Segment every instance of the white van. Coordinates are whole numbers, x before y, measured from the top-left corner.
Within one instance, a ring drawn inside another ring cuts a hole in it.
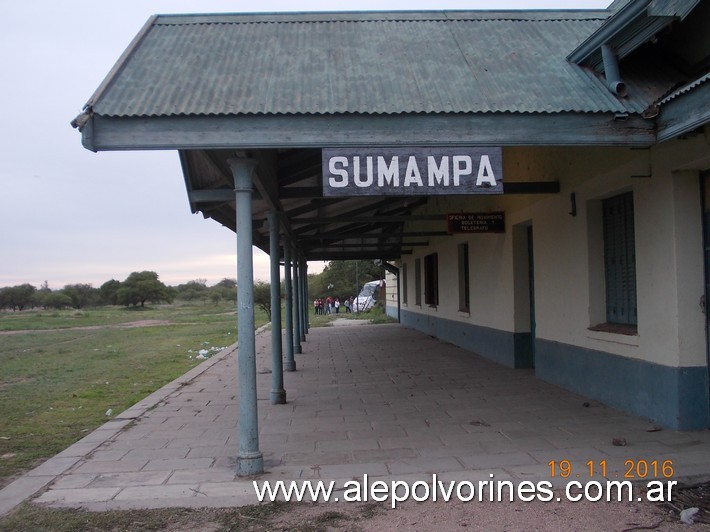
[[[352,312],[360,312],[371,309],[376,303],[379,293],[379,288],[385,283],[381,279],[364,284],[362,290],[353,301],[352,306]]]

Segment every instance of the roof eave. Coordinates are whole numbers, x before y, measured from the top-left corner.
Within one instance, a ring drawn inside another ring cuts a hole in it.
[[[608,20],[594,33],[585,40],[567,57],[569,61],[599,70],[601,64],[600,51],[601,45],[608,44],[616,47],[620,59],[626,56],[650,39],[661,30],[676,20],[683,20],[701,0],[690,0],[682,3],[659,6],[659,0],[632,0],[610,16]]]
[[[628,26],[646,13],[649,4],[651,0],[639,0],[630,2],[614,13],[610,17],[596,32],[591,35],[584,41],[571,53],[566,57],[570,61],[579,64],[586,64],[593,55],[598,52],[602,45],[612,42],[616,36],[624,32]]]
[[[710,83],[704,83],[699,86],[662,104],[660,116],[658,118],[658,142],[666,141],[691,132],[700,127],[710,124]]]
[[[114,118],[93,114],[81,133],[86,148],[99,151],[179,149],[288,148],[377,145],[382,146],[415,145],[482,146],[588,145],[649,146],[655,142],[655,124],[635,114],[569,112],[565,113],[480,113],[458,114],[330,115],[264,115]]]

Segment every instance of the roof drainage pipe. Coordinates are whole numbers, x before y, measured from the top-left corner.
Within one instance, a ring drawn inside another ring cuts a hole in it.
[[[609,44],[603,44],[601,48],[602,57],[605,76],[608,89],[614,94],[620,97],[625,97],[627,94],[627,89],[626,85],[621,79],[617,57]]]

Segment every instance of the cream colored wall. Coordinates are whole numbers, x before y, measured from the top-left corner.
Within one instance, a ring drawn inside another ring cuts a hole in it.
[[[392,307],[396,309],[399,295],[397,285],[397,276],[396,276],[388,271],[385,271],[386,303],[387,307]]]
[[[413,254],[402,258],[408,265],[409,278],[408,287],[408,304],[401,307],[408,310],[452,320],[467,321],[481,326],[509,330],[513,329],[513,316],[509,311],[513,302],[512,267],[512,241],[509,233],[480,235],[453,235],[449,237],[429,237],[430,246],[425,248],[415,248]],[[426,304],[422,295],[422,306],[415,305],[414,259],[420,258],[424,272],[424,256],[434,252],[438,253],[439,283],[439,304],[436,308]],[[471,303],[470,313],[459,312],[458,267],[458,244],[469,242],[470,299]],[[434,198],[421,213],[491,210],[482,205],[475,206],[456,198]],[[413,230],[441,230],[446,227],[444,222],[434,226],[426,223],[412,224]]]
[[[527,268],[519,259],[526,251],[514,237],[514,225],[533,224],[537,337],[671,366],[706,365],[705,318],[699,303],[704,290],[704,280],[699,183],[699,171],[710,168],[710,151],[707,137],[698,135],[645,150],[618,148],[510,148],[504,149],[505,179],[510,182],[560,180],[561,194],[490,197],[458,197],[434,198],[418,213],[475,212],[506,211],[506,234],[457,235],[429,238],[429,247],[414,248],[414,254],[403,257],[409,268],[408,303],[402,309],[511,332],[523,332],[528,330],[526,285],[519,280]],[[638,307],[638,335],[632,336],[590,331],[589,327],[604,321],[604,269],[601,230],[601,199],[631,190],[634,194]],[[422,258],[433,251],[439,254],[439,306],[415,305],[414,258]],[[457,245],[462,242],[470,243],[471,313],[458,312]],[[444,223],[411,222],[405,230],[442,230]],[[576,194],[577,216],[571,216],[570,193]]]

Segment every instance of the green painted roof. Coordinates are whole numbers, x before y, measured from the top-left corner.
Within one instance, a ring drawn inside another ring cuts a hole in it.
[[[113,117],[268,115],[296,115],[438,113],[559,113],[642,112],[658,94],[634,94],[621,101],[607,90],[599,74],[568,61],[567,56],[602,25],[611,11],[560,11],[391,12],[156,16],[150,20],[88,104],[95,114]]]

